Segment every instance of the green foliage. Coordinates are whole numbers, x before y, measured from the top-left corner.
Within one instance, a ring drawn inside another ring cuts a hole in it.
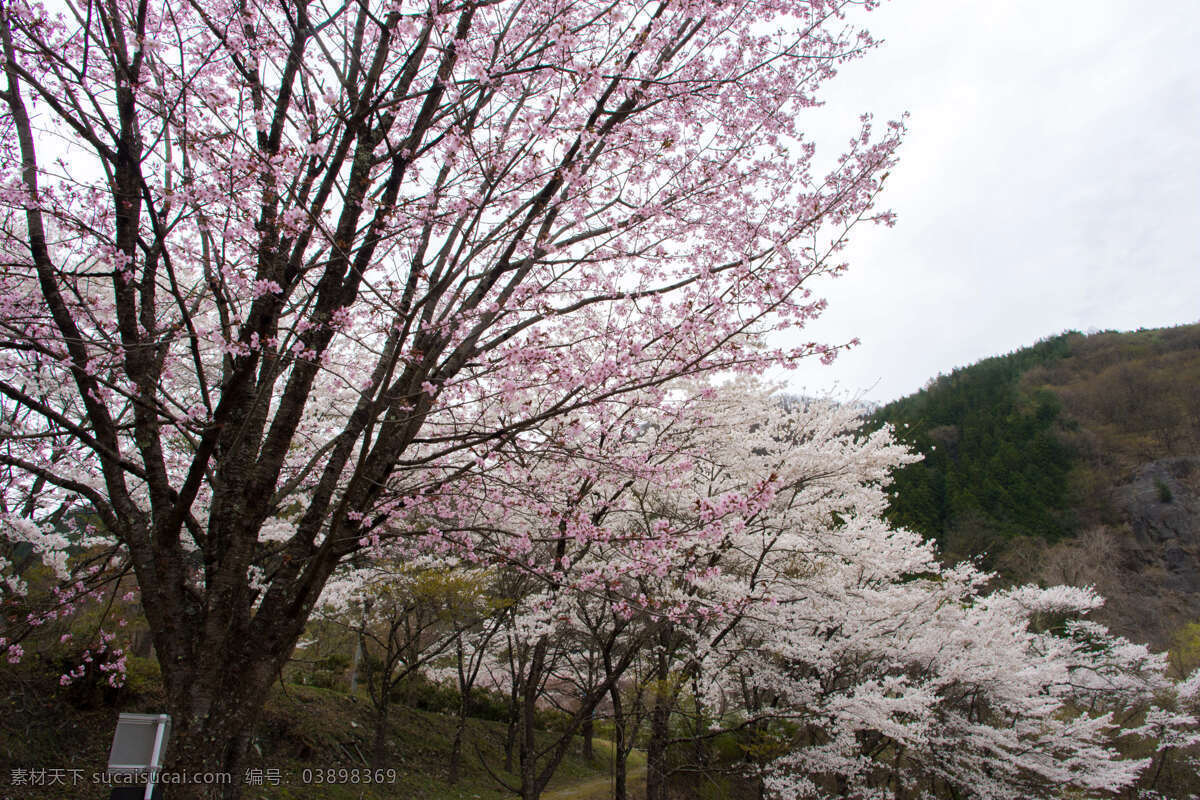
[[[133,697],[145,697],[157,694],[161,688],[161,671],[157,660],[153,658],[146,658],[133,655],[128,655],[127,660],[126,680],[124,688],[126,695]]]
[[[999,557],[1023,541],[1054,542],[1089,527],[1122,524],[1114,489],[1145,462],[1200,452],[1200,406],[1195,401],[1195,387],[1200,384],[1200,328],[1199,324],[1125,333],[1105,332],[1088,335],[1068,332],[1006,355],[990,358],[932,380],[923,390],[885,406],[872,415],[871,425],[892,424],[899,436],[924,457],[922,461],[897,471],[891,491],[890,520],[938,541],[947,560],[981,556],[985,567],[998,568],[1005,562]],[[1156,485],[1158,502],[1174,502],[1170,486]]]
[[[1067,357],[1076,334],[1064,334],[1008,355],[990,359],[933,380],[924,390],[883,407],[873,416],[873,424],[892,423],[899,436],[924,456],[922,461],[899,470],[891,490],[891,521],[937,540],[950,555],[973,555],[995,548],[1014,536],[1030,533],[1053,540],[1072,532],[1067,476],[1073,465],[1072,453],[1057,434],[1062,425],[1062,405],[1055,393],[1042,389],[1027,393],[1021,387],[1021,376],[1032,368]]]
[[[398,688],[393,699],[411,708],[423,711],[449,715],[457,714],[460,703],[460,694],[457,687],[449,683],[432,682],[422,674],[416,674],[405,680]],[[505,693],[477,687],[472,689],[467,707],[467,716],[472,718],[505,723],[508,719],[509,701]],[[537,716],[539,728],[549,728],[560,718],[561,713],[550,709],[540,709]]]
[[[1200,667],[1200,622],[1193,622],[1184,626],[1176,632],[1169,653],[1169,663],[1172,670],[1178,678],[1184,678]]]
[[[302,683],[313,686],[329,689],[341,689],[345,684],[345,674],[350,664],[350,659],[340,653],[334,653],[314,661],[307,673],[301,676]]]

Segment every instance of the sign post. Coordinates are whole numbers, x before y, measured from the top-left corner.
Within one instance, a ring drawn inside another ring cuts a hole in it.
[[[119,717],[110,752],[108,764],[108,774],[137,775],[146,774],[147,782],[142,796],[143,800],[163,798],[163,791],[155,792],[157,775],[161,771],[170,734],[171,718],[166,714],[142,714],[122,713]],[[109,800],[136,796],[135,794],[115,788]]]

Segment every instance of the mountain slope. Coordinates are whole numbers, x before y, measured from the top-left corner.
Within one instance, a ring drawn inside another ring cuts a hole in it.
[[[918,393],[884,406],[873,415],[874,424],[888,423],[925,458],[896,474],[891,511],[892,520],[937,540],[948,560],[975,557],[1006,579],[1096,585],[1109,599],[1106,620],[1130,637],[1164,648],[1180,626],[1200,618],[1200,328],[1199,324],[1127,333],[1061,334],[1026,348],[939,376]]]

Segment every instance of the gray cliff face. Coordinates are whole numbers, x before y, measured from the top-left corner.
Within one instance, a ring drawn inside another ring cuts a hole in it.
[[[1163,651],[1171,646],[1174,633],[1187,623],[1200,621],[1200,457],[1161,459],[1143,464],[1113,490],[1111,522],[1084,530],[1078,536],[1046,547],[1030,557],[1036,564],[1028,574],[1045,584],[1063,583],[1080,586],[1093,586],[1105,599],[1105,606],[1093,616],[1127,638]]]
[[[1200,508],[1197,504],[1196,486],[1200,479],[1200,458],[1184,457],[1154,461],[1143,465],[1137,472],[1132,481],[1117,490],[1118,499],[1124,511],[1128,514],[1135,534],[1158,541],[1177,539],[1195,529],[1194,515]]]
[[[1118,585],[1111,588],[1108,604],[1113,623],[1129,637],[1160,647],[1168,647],[1171,633],[1181,625],[1200,619],[1200,458],[1190,457],[1158,460],[1141,465],[1129,482],[1116,488],[1114,498],[1127,526],[1128,534],[1121,538],[1116,575]]]
[[[1195,559],[1200,547],[1200,500],[1195,489],[1200,473],[1200,458],[1174,458],[1144,464],[1130,483],[1117,489],[1117,501],[1126,518],[1136,541],[1146,552],[1157,554],[1160,562],[1170,575],[1169,587],[1178,591],[1200,592],[1200,563]]]

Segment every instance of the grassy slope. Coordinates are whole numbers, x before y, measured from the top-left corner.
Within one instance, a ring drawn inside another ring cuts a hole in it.
[[[499,787],[480,763],[479,752],[494,769],[503,766],[503,724],[470,719],[460,782],[451,788],[444,780],[455,726],[452,717],[396,706],[392,715],[392,756],[387,766],[396,770],[396,782],[375,786],[347,781],[331,785],[303,784],[303,769],[364,769],[371,741],[370,705],[364,701],[353,702],[347,695],[313,687],[275,686],[253,744],[250,767],[278,770],[285,784],[247,787],[244,796],[249,800],[495,800],[513,796]],[[80,709],[69,704],[66,692],[54,688],[54,676],[48,668],[36,666],[36,658],[29,663],[0,670],[0,799],[45,800],[108,798],[108,788],[88,783],[91,773],[103,771],[118,712],[160,712],[163,701],[150,676],[134,676],[141,693],[126,692],[109,706],[98,695],[96,708]],[[561,765],[550,788],[556,800],[593,798],[596,786],[607,786],[608,758],[605,742],[597,741],[595,761],[588,763],[574,752]],[[85,783],[63,787],[13,787],[12,769],[82,769]],[[630,769],[636,771],[642,763],[635,758]]]

